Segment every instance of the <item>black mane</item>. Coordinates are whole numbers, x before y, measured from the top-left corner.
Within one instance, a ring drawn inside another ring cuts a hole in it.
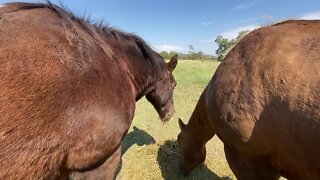
[[[105,36],[111,36],[117,39],[118,40],[124,40],[135,43],[135,44],[141,51],[144,57],[144,58],[149,60],[153,57],[155,52],[151,49],[149,45],[140,37],[132,33],[128,33],[108,26],[101,21],[97,23],[93,23],[89,16],[84,15],[84,16],[75,15],[71,10],[62,5],[58,6],[54,4],[49,1],[45,2],[47,3],[31,3],[19,2],[7,3],[6,5],[16,6],[18,8],[14,11],[22,10],[26,10],[40,8],[47,8],[55,12],[60,18],[65,19],[70,18],[70,19],[79,23],[79,25],[91,34],[90,31],[92,31],[89,27],[90,25],[93,26],[98,33]]]

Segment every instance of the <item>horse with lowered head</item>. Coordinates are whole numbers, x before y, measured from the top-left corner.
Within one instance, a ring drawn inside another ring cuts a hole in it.
[[[225,155],[232,171],[239,180],[275,180],[283,176],[289,179],[304,180],[320,180],[320,72],[320,21],[300,21],[287,21],[255,30],[244,37],[230,52],[223,61],[202,94],[187,125],[179,121],[181,132],[178,136],[178,140],[180,147],[180,160],[183,171],[189,172],[206,159],[206,143],[216,134],[224,144]]]
[[[173,91],[176,83],[172,73],[177,63],[177,56],[173,57],[167,64],[162,57],[151,49],[140,37],[101,25],[92,24],[85,20],[76,17],[71,13],[50,3],[43,4],[21,3],[10,3],[0,8],[0,115],[0,179],[49,179],[66,178],[73,172],[91,170],[108,161],[113,167],[117,165],[121,141],[126,134],[134,116],[135,102],[145,95],[157,111],[162,121],[168,121],[174,113],[173,98]]]

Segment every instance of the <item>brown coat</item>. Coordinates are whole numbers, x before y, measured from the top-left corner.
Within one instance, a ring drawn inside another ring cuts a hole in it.
[[[228,162],[232,170],[238,179],[276,179],[281,175],[290,179],[320,179],[320,51],[320,21],[304,21],[288,21],[253,31],[243,38],[232,50],[221,64],[203,94],[187,126],[182,125],[182,131],[180,137],[180,145],[186,149],[193,139],[197,139],[199,152],[203,149],[206,142],[215,134],[223,141]],[[193,167],[183,156],[181,160],[184,168],[190,171]],[[195,153],[185,150],[184,154]],[[198,157],[204,157],[203,150]],[[184,139],[187,135],[189,140]]]
[[[48,179],[64,178],[74,171],[85,171],[97,167],[115,154],[119,155],[119,146],[131,123],[134,113],[136,100],[147,94],[149,98],[163,120],[168,120],[174,112],[172,97],[175,82],[172,75],[172,71],[177,63],[176,58],[168,64],[140,38],[132,34],[126,33],[107,27],[91,24],[52,4],[39,4],[17,3],[0,8],[0,179]],[[169,90],[164,92],[161,88]],[[157,97],[163,97],[160,101]]]

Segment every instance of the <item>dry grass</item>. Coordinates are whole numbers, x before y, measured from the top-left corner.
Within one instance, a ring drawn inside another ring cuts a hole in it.
[[[179,170],[179,148],[176,141],[177,134],[179,133],[177,118],[180,117],[187,121],[191,114],[201,93],[211,78],[219,64],[218,62],[208,61],[201,62],[199,61],[180,61],[175,71],[175,75],[178,85],[175,91],[174,97],[176,109],[176,113],[169,123],[165,124],[161,122],[152,106],[144,99],[138,102],[135,118],[130,131],[123,142],[122,149],[122,161],[117,179],[168,179],[228,179],[235,179],[226,161],[223,150],[223,145],[220,140],[215,137],[207,144],[207,156],[205,164],[197,168],[187,177],[181,174]]]

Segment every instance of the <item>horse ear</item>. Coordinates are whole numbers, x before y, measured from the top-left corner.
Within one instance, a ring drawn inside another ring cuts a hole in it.
[[[180,117],[179,120],[178,119],[180,129],[183,130],[186,126],[181,119]]]
[[[169,60],[168,67],[170,72],[174,72],[173,71],[175,68],[178,62],[178,55],[177,54],[173,56],[170,61]]]

